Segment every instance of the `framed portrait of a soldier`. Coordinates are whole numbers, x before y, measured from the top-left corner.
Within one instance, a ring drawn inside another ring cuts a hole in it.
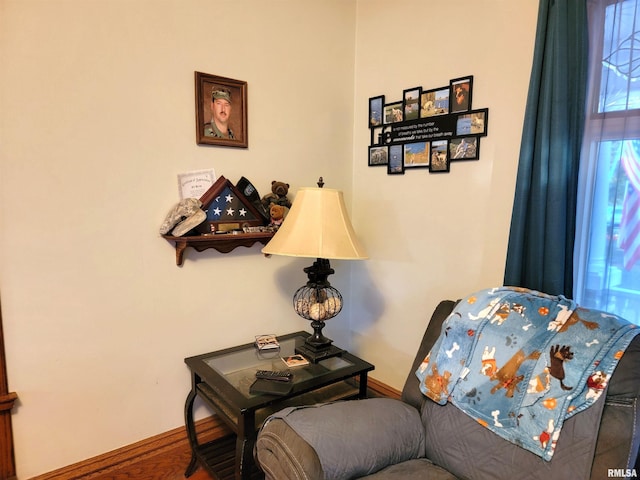
[[[248,148],[247,95],[247,82],[200,72],[195,72],[196,142],[200,145],[212,145],[244,148]]]

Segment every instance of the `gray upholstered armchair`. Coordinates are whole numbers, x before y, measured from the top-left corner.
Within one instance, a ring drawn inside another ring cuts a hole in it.
[[[640,418],[638,407],[640,392],[640,335],[635,338],[620,361],[609,383],[608,389],[593,406],[573,416],[565,422],[552,460],[548,461],[501,438],[482,426],[449,403],[443,406],[428,399],[421,393],[415,372],[440,334],[441,324],[456,304],[452,301],[442,301],[434,312],[405,383],[401,399],[370,399],[339,402],[319,406],[296,408],[280,412],[267,421],[259,433],[255,452],[257,462],[270,480],[296,479],[315,480],[365,478],[373,480],[452,479],[482,479],[490,480],[519,478],[552,480],[577,479],[601,479],[635,474],[640,475],[640,470],[634,470],[638,454]]]

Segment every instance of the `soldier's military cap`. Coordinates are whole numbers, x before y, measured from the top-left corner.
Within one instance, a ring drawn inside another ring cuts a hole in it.
[[[229,91],[227,90],[214,87],[212,90],[212,100],[221,99],[223,99],[231,103],[231,95]]]

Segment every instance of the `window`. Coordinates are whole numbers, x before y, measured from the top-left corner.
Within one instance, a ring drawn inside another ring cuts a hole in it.
[[[575,257],[575,298],[583,306],[614,312],[640,325],[640,0],[589,0],[590,67],[589,101],[581,163]]]

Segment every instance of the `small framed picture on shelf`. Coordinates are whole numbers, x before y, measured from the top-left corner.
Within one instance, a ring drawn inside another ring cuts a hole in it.
[[[178,174],[178,182],[180,199],[191,198],[200,198],[215,182],[217,180],[214,169],[207,169]]]

